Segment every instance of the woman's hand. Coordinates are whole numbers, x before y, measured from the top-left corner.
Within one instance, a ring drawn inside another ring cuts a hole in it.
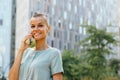
[[[27,37],[26,35],[22,41],[20,48],[18,52],[15,60],[14,63],[11,68],[9,72],[9,77],[8,75],[9,80],[18,80],[19,78],[19,74],[20,66],[22,58],[22,56],[24,52],[24,50],[28,48],[29,46],[30,45],[26,43],[26,40],[32,37],[32,35],[27,35]]]
[[[62,75],[62,73],[58,73],[53,75],[53,80],[62,80],[63,73]]]
[[[26,43],[26,40],[33,37],[32,36],[30,33],[29,35],[25,36],[22,41],[20,48],[20,49],[24,50],[28,48],[29,46],[30,48],[30,45]]]

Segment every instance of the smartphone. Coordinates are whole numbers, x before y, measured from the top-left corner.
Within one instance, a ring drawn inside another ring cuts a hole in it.
[[[32,48],[36,46],[36,42],[34,38],[33,37],[28,39],[27,38],[26,43],[30,45],[31,49]]]

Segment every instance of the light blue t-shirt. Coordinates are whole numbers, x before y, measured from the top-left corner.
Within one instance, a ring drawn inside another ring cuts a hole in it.
[[[62,60],[60,51],[58,49],[50,47],[51,48],[45,49],[47,50],[37,51],[31,48],[26,49],[24,52],[21,63],[19,74],[19,80],[52,80],[52,75],[60,72],[63,72]]]

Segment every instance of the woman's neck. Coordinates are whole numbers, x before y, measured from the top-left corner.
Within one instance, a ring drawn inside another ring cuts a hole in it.
[[[46,40],[39,40],[41,41],[36,41],[36,45],[35,50],[44,50],[48,48],[49,47]]]

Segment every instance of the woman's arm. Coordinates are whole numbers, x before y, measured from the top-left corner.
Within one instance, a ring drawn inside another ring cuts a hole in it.
[[[10,80],[19,80],[19,74],[20,66],[22,58],[22,56],[24,52],[29,46],[30,45],[25,42],[27,39],[33,37],[31,35],[27,35],[23,40],[19,50],[16,58],[13,65],[10,70],[9,73],[8,77],[9,79]]]
[[[53,75],[53,80],[62,80],[63,74],[62,73],[58,73]]]
[[[12,68],[11,68],[8,76],[9,80],[20,80],[18,79],[19,77],[19,71],[20,65],[22,58],[23,53],[22,55],[23,51],[24,53],[24,49],[19,49],[17,56],[13,65]]]

